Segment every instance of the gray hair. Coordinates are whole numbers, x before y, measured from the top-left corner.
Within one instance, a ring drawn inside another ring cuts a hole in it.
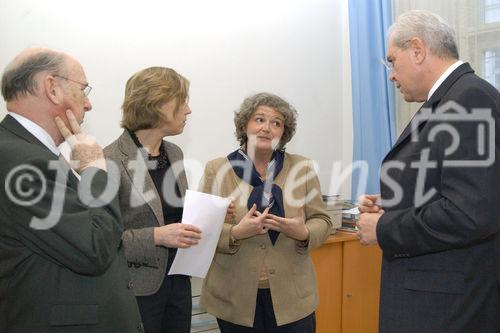
[[[389,29],[389,36],[395,46],[405,50],[408,46],[408,41],[415,37],[419,37],[429,48],[432,53],[441,58],[450,58],[458,59],[459,55],[456,40],[455,31],[439,16],[431,12],[423,10],[411,10],[400,15],[395,22]]]
[[[46,49],[42,49],[23,56],[23,52],[7,66],[2,76],[1,83],[1,92],[4,99],[7,102],[15,99],[22,95],[35,94],[38,87],[35,78],[38,73],[47,72],[57,75],[63,75],[66,65],[66,56],[62,53]]]
[[[279,144],[277,148],[278,150],[283,149],[285,145],[289,142],[295,133],[297,122],[297,112],[294,107],[289,104],[288,102],[276,95],[268,93],[259,93],[246,98],[241,105],[239,111],[235,112],[234,122],[236,129],[236,137],[242,146],[246,144],[248,139],[246,133],[246,129],[248,122],[259,106],[267,106],[273,108],[284,116],[284,131]]]

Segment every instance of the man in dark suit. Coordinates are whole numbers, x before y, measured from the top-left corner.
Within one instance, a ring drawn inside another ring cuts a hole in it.
[[[500,192],[500,93],[487,82],[475,75],[469,64],[459,61],[454,32],[442,19],[427,11],[410,11],[400,16],[389,31],[387,63],[391,78],[407,102],[425,102],[383,161],[381,172],[381,195],[362,195],[359,200],[361,213],[358,236],[362,244],[378,244],[383,251],[379,328],[381,333],[431,332],[500,332],[500,205],[497,199]]]
[[[24,51],[9,64],[2,77],[1,88],[9,113],[0,124],[0,176],[6,184],[0,187],[0,332],[135,332],[143,330],[121,245],[122,226],[117,200],[105,200],[108,176],[102,150],[92,138],[80,131],[85,112],[92,108],[87,96],[90,91],[83,69],[76,59],[66,54],[47,49],[33,48]],[[60,157],[58,147],[65,139],[72,149],[71,160],[76,162],[72,171],[65,159]],[[79,173],[80,180],[73,172]]]

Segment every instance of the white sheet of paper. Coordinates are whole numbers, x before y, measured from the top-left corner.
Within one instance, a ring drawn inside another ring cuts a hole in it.
[[[348,210],[342,210],[342,213],[351,214],[358,214],[360,213],[358,207],[353,207],[355,208],[352,208]]]
[[[230,199],[195,191],[187,190],[185,197],[183,210],[182,223],[191,224],[201,229],[201,238],[198,244],[189,248],[183,249],[179,248],[172,265],[167,275],[181,274],[205,278],[213,258],[223,225],[227,209],[230,203]]]

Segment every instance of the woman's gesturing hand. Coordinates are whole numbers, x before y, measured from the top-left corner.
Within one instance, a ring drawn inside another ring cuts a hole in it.
[[[268,232],[267,227],[264,226],[263,221],[268,215],[269,208],[266,208],[263,213],[259,213],[256,209],[257,209],[255,203],[244,217],[240,221],[240,222],[231,229],[231,236],[236,240],[248,238],[260,234],[264,234]]]
[[[286,218],[277,216],[272,214],[268,214],[263,224],[269,229],[277,231],[283,233],[289,237],[301,241],[306,241],[309,237],[309,231],[305,224],[305,216],[304,207],[297,208],[297,215],[292,218]]]

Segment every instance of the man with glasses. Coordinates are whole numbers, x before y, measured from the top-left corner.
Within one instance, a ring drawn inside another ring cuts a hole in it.
[[[121,243],[122,229],[121,217],[116,199],[106,202],[98,198],[91,200],[81,193],[82,187],[89,189],[97,198],[106,187],[109,179],[101,147],[80,129],[85,113],[92,108],[88,96],[90,89],[82,67],[77,60],[66,54],[43,48],[32,48],[22,52],[5,69],[1,82],[1,90],[9,113],[0,124],[0,177],[6,182],[0,189],[0,332],[141,332],[143,328],[130,281]],[[58,146],[66,140],[70,146],[74,169],[81,176],[80,180],[71,172],[66,161],[60,157]]]
[[[400,16],[390,29],[387,57],[384,62],[390,72],[389,77],[395,84],[407,102],[425,102],[384,159],[381,169],[381,195],[364,195],[359,200],[361,211],[358,236],[362,244],[378,244],[383,251],[379,323],[380,333],[436,332],[500,332],[500,205],[497,198],[500,192],[500,93],[487,82],[476,75],[468,63],[459,62],[454,31],[439,17],[427,11],[410,11]]]
[[[71,82],[79,84],[82,88],[81,90],[86,97],[89,95],[92,88],[88,83],[84,83],[73,80],[69,78],[58,75],[54,75],[54,77],[57,77]]]

